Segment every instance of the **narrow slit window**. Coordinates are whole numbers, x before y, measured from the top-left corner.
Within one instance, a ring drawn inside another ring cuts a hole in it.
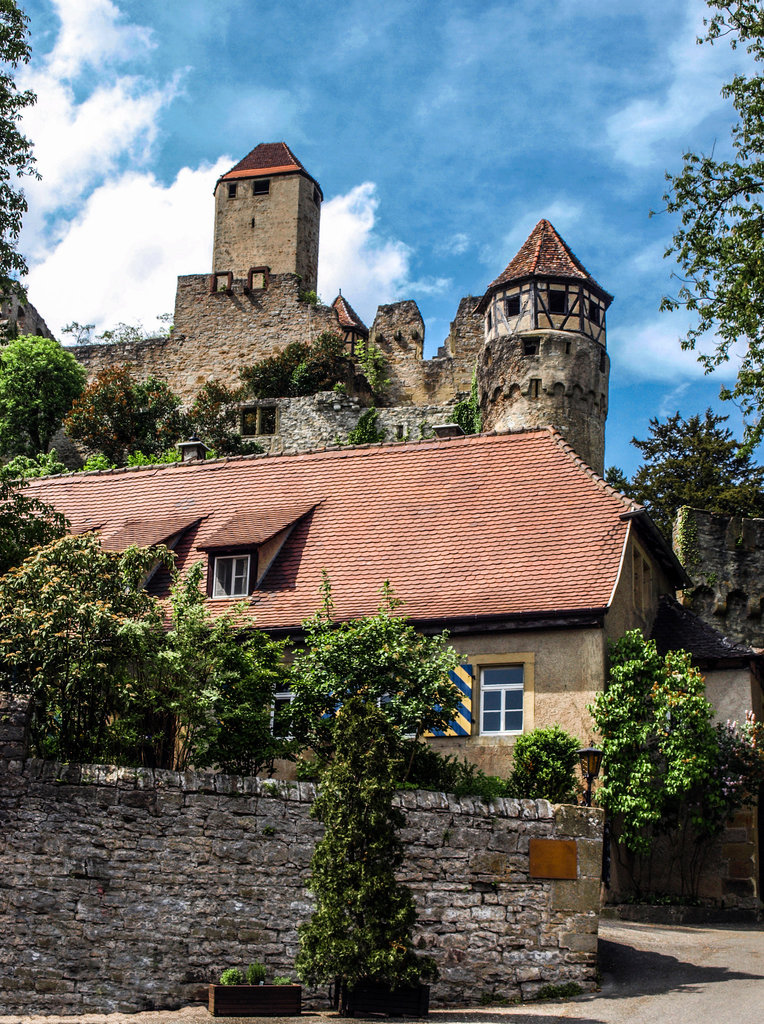
[[[604,351],[600,353],[599,372],[604,374],[606,370],[606,356]]]
[[[535,378],[530,379],[529,394],[530,398],[537,398],[540,396],[541,384],[541,379]]]

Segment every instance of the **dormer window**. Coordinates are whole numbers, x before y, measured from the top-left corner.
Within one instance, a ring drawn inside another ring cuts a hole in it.
[[[268,195],[270,190],[270,179],[258,179],[253,182],[253,195]]]
[[[215,557],[214,564],[213,590],[212,597],[217,599],[246,597],[249,592],[250,562],[250,554]]]

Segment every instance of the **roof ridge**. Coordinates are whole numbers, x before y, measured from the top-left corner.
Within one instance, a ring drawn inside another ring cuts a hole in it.
[[[544,429],[550,433],[559,447],[572,457],[577,466],[602,490],[608,495],[618,498],[628,511],[640,511],[644,506],[622,494],[594,470],[575,450],[556,427],[549,426]]]
[[[201,468],[236,462],[246,462],[264,459],[270,460],[310,455],[345,453],[374,449],[405,449],[412,450],[425,446],[466,443],[480,438],[495,437],[507,437],[538,433],[555,432],[553,427],[525,427],[520,429],[502,431],[492,430],[446,438],[429,437],[412,441],[403,439],[359,444],[327,444],[315,447],[276,452],[265,452],[220,456],[199,461],[184,462],[180,460],[168,463],[160,463],[137,466],[128,466],[94,470],[73,470],[66,473],[49,474],[43,477],[29,478],[29,484],[33,486],[38,481],[49,481],[55,479],[83,480],[99,476],[146,472],[157,473],[182,468]],[[570,453],[577,457],[571,448]],[[602,481],[605,487],[611,486]]]

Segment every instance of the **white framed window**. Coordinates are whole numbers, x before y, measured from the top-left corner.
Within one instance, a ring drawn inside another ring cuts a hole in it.
[[[524,664],[507,664],[483,667],[480,671],[480,733],[486,735],[502,735],[519,734],[523,732],[523,720],[525,669]]]
[[[250,554],[232,556],[216,557],[214,567],[213,591],[212,598],[233,598],[246,596],[249,592]]]

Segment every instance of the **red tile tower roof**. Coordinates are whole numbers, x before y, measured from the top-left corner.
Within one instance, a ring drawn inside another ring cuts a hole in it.
[[[262,519],[264,537],[285,508],[296,525],[248,602],[253,622],[264,628],[294,630],[318,608],[323,569],[330,575],[338,620],[375,613],[385,579],[404,602],[401,612],[415,621],[467,623],[474,629],[487,620],[562,619],[607,608],[611,602],[630,525],[622,516],[635,507],[586,467],[555,430],[539,429],[521,433],[473,435],[450,440],[351,447],[280,456],[255,456],[42,478],[28,482],[31,494],[52,504],[81,529],[88,522],[101,525],[104,538],[130,523],[173,517],[191,523],[175,549],[182,572],[201,559],[232,521],[254,527]],[[229,601],[212,601],[214,612],[227,610]]]
[[[260,143],[232,168],[218,180],[220,181],[233,180],[241,178],[253,178],[293,173],[302,173],[317,185],[321,192],[317,181],[308,172],[284,141],[275,143]]]
[[[331,305],[335,310],[339,323],[343,328],[355,330],[368,336],[369,331],[363,322],[340,292]]]
[[[613,298],[596,281],[574,254],[549,221],[542,219],[537,224],[518,252],[505,269],[489,286],[479,308],[483,305],[487,298],[498,286],[532,277],[577,279],[585,281],[610,303]]]

